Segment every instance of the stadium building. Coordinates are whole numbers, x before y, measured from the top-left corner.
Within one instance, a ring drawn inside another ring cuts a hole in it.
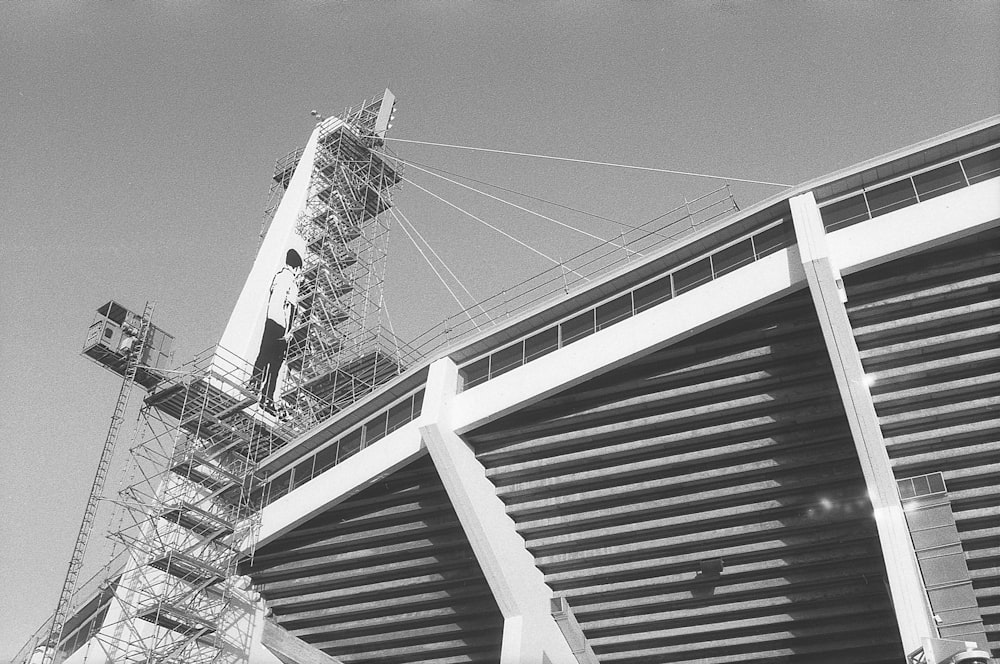
[[[848,663],[873,664],[989,662],[1000,656],[1000,123],[998,116],[798,186],[744,210],[733,209],[722,195],[678,212],[688,230],[674,238],[662,226],[637,228],[630,241],[600,248],[561,272],[547,297],[524,296],[504,318],[402,347],[335,303],[373,295],[350,268],[373,274],[389,192],[401,168],[383,149],[388,112],[383,101],[320,123],[303,152],[293,154],[276,175],[283,198],[222,342],[232,360],[215,351],[199,378],[177,379],[145,368],[146,407],[162,415],[165,478],[134,542],[168,527],[182,532],[136,548],[122,574],[66,623],[59,652],[72,661],[202,661],[193,653],[213,639],[215,655],[259,663],[456,664]],[[293,247],[303,260],[296,328],[279,388],[288,416],[266,412],[248,384],[266,304],[258,301]],[[323,215],[327,230],[309,235],[302,222]],[[332,166],[322,152],[336,143],[340,161]],[[164,541],[186,553],[163,557]],[[356,178],[338,186],[337,173]]]

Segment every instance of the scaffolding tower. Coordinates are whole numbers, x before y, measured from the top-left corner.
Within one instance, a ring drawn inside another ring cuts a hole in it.
[[[345,407],[387,380],[401,373],[405,368],[394,344],[385,343],[389,336],[381,327],[382,298],[389,227],[381,214],[391,207],[390,190],[402,180],[401,165],[384,149],[384,133],[393,114],[394,99],[388,89],[383,96],[346,111],[337,121],[321,123],[315,159],[311,170],[306,203],[297,220],[295,228],[306,244],[297,319],[293,327],[286,360],[294,388],[285,393],[285,401],[298,404],[300,389],[329,403],[332,412]],[[273,185],[284,189],[302,153],[296,151],[277,161]]]
[[[88,333],[83,353],[124,379],[107,440],[115,441],[133,383],[146,388],[130,450],[129,479],[117,494],[118,521],[109,534],[119,552],[111,558],[125,563],[104,576],[99,602],[89,608],[96,614],[72,617],[85,626],[69,630],[71,599],[79,572],[97,501],[103,499],[103,480],[111,460],[106,443],[60,601],[46,638],[27,647],[31,662],[58,663],[84,645],[102,650],[106,660],[122,664],[244,662],[249,651],[256,597],[247,577],[238,576],[238,564],[252,555],[259,526],[265,478],[257,470],[260,461],[291,441],[305,426],[296,421],[280,421],[257,408],[258,396],[246,390],[252,367],[244,360],[216,346],[176,369],[165,368],[173,338],[152,325],[150,305],[139,315],[112,301],[98,309],[98,316]]]
[[[404,370],[398,343],[381,329],[382,292],[389,226],[379,216],[392,206],[389,190],[401,181],[400,164],[385,152],[384,141],[395,99],[387,89],[383,96],[321,124],[306,202],[295,223],[306,246],[298,307],[285,360],[290,380],[282,397],[286,405],[280,417],[259,407],[248,361],[216,346],[178,369],[168,369],[172,337],[149,324],[149,312],[139,315],[112,301],[99,309],[83,352],[103,366],[146,389],[131,451],[131,477],[117,495],[119,521],[110,534],[126,563],[107,577],[103,619],[93,621],[90,644],[99,644],[107,660],[122,664],[240,662],[248,654],[255,598],[248,579],[238,575],[238,565],[253,553],[259,528],[265,478],[257,470],[261,461],[316,423],[350,404]],[[304,153],[299,149],[278,160],[264,224],[266,228]],[[58,635],[43,645],[46,664],[71,654]],[[74,552],[64,595],[72,594],[83,556]],[[68,618],[69,601],[62,601],[53,622],[61,635]],[[124,408],[121,396],[112,429],[116,435]],[[73,634],[72,645],[81,644],[80,634]]]
[[[118,494],[125,519],[112,534],[128,554],[118,587],[116,612],[110,612],[96,638],[111,662],[176,663],[238,662],[245,658],[251,637],[247,616],[253,613],[248,583],[237,575],[237,564],[252,551],[259,523],[260,495],[263,479],[256,470],[259,461],[290,440],[261,416],[255,407],[258,398],[243,388],[250,371],[245,362],[216,347],[163,379],[148,394],[141,409],[138,442],[132,449],[134,480]]]

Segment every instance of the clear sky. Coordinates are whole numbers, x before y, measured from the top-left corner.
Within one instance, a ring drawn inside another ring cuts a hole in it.
[[[6,1],[0,23],[0,211],[0,359],[3,367],[0,488],[0,662],[11,656],[55,606],[120,382],[78,354],[95,309],[110,298],[135,307],[156,300],[156,324],[177,336],[181,360],[217,341],[252,260],[274,159],[305,142],[313,125],[310,110],[332,115],[390,87],[400,101],[392,135],[402,138],[580,158],[795,184],[1000,112],[1000,4],[996,2],[672,2],[412,2],[264,2],[63,2],[52,0]],[[398,155],[628,223],[645,221],[717,186],[718,181],[395,143]],[[394,200],[475,295],[483,298],[548,266],[538,257],[405,184]],[[398,332],[415,335],[457,308],[397,227],[391,236],[386,298]],[[411,170],[407,177],[552,255],[565,258],[589,245],[588,239]],[[607,238],[618,234],[616,225],[518,199],[518,203]],[[741,184],[732,189],[743,206],[781,191],[777,187]]]

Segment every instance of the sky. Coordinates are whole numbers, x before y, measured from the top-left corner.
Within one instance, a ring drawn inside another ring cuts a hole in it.
[[[794,185],[1000,112],[1000,1],[937,2],[551,1],[323,1],[79,2],[5,0],[0,23],[0,360],[5,375],[0,400],[0,661],[7,661],[54,610],[121,382],[79,354],[96,308],[111,298],[137,309],[155,300],[155,324],[177,337],[177,360],[185,360],[217,341],[255,255],[274,160],[305,142],[315,122],[309,111],[332,115],[390,88],[399,101],[390,137],[633,165]],[[545,260],[419,190],[422,186],[559,260],[593,245],[592,239],[410,168],[394,202],[478,300],[550,267]],[[641,223],[721,185],[721,180],[397,142],[390,144],[398,156],[625,223]],[[397,226],[391,230],[385,298],[396,331],[406,340],[457,312],[459,307]],[[622,228],[597,218],[491,189],[492,193],[603,238],[615,237]],[[105,500],[84,574],[100,570],[111,503]],[[782,187],[734,182],[731,189],[742,207],[780,192]],[[109,496],[117,487],[138,397],[133,402],[108,484]]]

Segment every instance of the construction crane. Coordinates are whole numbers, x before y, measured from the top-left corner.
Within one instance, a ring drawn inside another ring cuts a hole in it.
[[[114,453],[118,437],[150,332],[152,315],[155,304],[147,301],[134,338],[122,344],[126,358],[123,377],[118,396],[91,489],[52,622],[47,646],[41,664],[57,664],[58,648],[65,625],[70,616],[71,605],[100,502],[103,496],[105,484]]]

